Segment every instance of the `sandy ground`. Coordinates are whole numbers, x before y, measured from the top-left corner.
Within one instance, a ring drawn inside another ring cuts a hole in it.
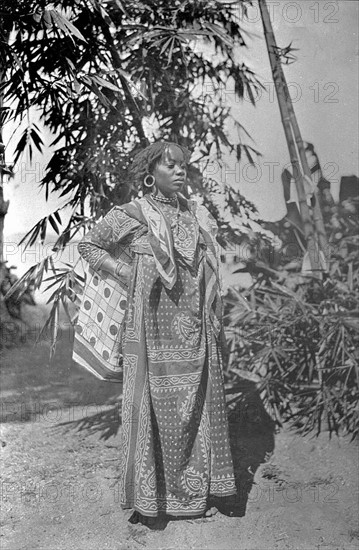
[[[74,365],[71,360],[72,335],[63,329],[54,361],[49,362],[49,344],[46,340],[35,345],[29,336],[17,348],[3,352],[1,374],[2,410],[1,450],[2,454],[1,481],[2,526],[0,549],[93,550],[167,549],[260,550],[283,549],[350,550],[359,549],[358,502],[358,445],[343,438],[329,439],[328,434],[303,438],[284,429],[277,433],[252,389],[243,385],[251,406],[240,406],[231,420],[231,439],[238,489],[234,518],[220,513],[209,519],[171,521],[158,530],[128,523],[130,511],[123,511],[120,506],[117,480],[119,448],[121,444],[121,425],[119,411],[121,386],[101,382]]]

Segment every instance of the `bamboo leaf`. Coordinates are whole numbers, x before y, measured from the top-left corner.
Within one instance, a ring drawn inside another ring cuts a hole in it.
[[[56,222],[53,216],[51,214],[48,218],[49,221],[54,230],[57,234],[59,234],[59,230]]]
[[[94,81],[99,85],[107,88],[117,92],[121,92],[121,89],[116,86],[110,82],[104,79],[98,75],[89,75],[89,78],[93,81]]]
[[[82,41],[87,42],[86,40],[79,30],[67,19],[55,9],[50,9],[52,10],[48,10],[48,13],[51,18],[52,22],[67,35],[73,40],[73,35],[77,38]]]
[[[47,217],[45,218],[43,218],[40,227],[40,239],[42,243],[44,242],[46,237],[47,223]]]
[[[60,225],[62,224],[60,215],[58,211],[55,211],[53,214],[57,221]]]

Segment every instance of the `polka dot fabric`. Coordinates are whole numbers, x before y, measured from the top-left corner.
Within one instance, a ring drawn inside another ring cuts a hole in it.
[[[73,356],[74,361],[102,380],[121,382],[123,377],[123,360],[121,344],[121,331],[127,304],[127,288],[109,274],[104,273],[100,274],[89,268],[87,275],[87,280],[82,299],[82,304],[75,329],[75,334]]]

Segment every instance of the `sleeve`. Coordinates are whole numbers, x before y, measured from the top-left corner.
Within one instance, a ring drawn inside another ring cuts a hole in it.
[[[84,236],[78,244],[78,250],[81,257],[88,262],[91,267],[97,271],[106,259],[114,256],[113,252],[118,244],[124,239],[141,226],[140,221],[128,215],[124,209],[120,207],[115,207],[89,231]]]

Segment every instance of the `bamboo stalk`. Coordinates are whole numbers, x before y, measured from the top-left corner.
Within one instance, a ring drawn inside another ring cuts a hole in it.
[[[318,248],[315,236],[314,229],[307,201],[304,184],[304,179],[294,137],[290,114],[287,103],[286,82],[280,61],[277,56],[277,45],[269,14],[268,8],[265,0],[259,0],[259,4],[267,48],[280,111],[283,126],[285,134],[298,196],[300,210],[311,268],[314,275],[318,278],[321,269],[318,252]]]
[[[284,84],[287,100],[287,104],[292,128],[297,148],[300,158],[302,167],[305,175],[312,181],[312,175],[309,166],[300,129],[286,82],[284,79]],[[314,225],[317,232],[320,249],[321,249],[327,262],[329,259],[330,251],[322,214],[319,201],[318,193],[315,187],[313,192],[315,203],[312,208]]]
[[[9,202],[4,200],[3,188],[4,178],[4,172],[6,168],[5,161],[5,148],[2,141],[2,125],[0,125],[0,265],[2,265],[4,261],[4,221],[8,210]],[[0,109],[2,112],[3,102],[3,95],[2,86],[5,80],[5,70],[0,67]],[[9,37],[9,33],[7,33],[6,38],[8,41]]]

